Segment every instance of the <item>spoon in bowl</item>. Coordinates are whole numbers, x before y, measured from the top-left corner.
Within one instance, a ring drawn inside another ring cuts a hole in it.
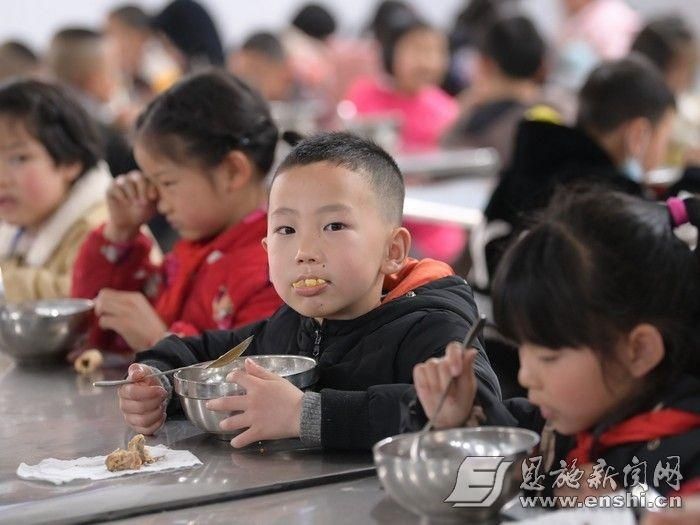
[[[242,355],[252,342],[254,336],[250,336],[205,367],[206,368],[217,368],[225,366],[229,364],[234,360]],[[138,382],[127,378],[127,379],[108,381],[97,381],[93,383],[93,387],[103,387],[116,386]],[[166,375],[192,367],[199,366],[199,363],[195,364],[159,372],[148,375],[141,379],[148,377],[157,377]]]

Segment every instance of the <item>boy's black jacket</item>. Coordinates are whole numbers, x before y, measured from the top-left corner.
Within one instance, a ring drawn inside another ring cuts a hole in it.
[[[138,361],[163,370],[215,359],[250,335],[256,335],[246,354],[290,354],[316,357],[319,363],[320,379],[315,387],[322,395],[322,418],[321,439],[324,448],[351,449],[369,449],[377,440],[399,433],[400,407],[399,399],[404,392],[411,388],[413,366],[430,358],[443,354],[448,342],[462,339],[477,317],[477,310],[470,287],[462,277],[452,275],[429,282],[381,305],[361,317],[351,320],[326,320],[321,327],[314,319],[303,317],[285,304],[271,318],[234,331],[208,331],[197,337],[180,338],[173,336],[163,339],[151,349],[136,356]],[[499,384],[480,341],[475,345],[479,352],[475,363],[477,376],[482,386],[497,399],[501,397]],[[175,395],[169,411],[180,410]]]

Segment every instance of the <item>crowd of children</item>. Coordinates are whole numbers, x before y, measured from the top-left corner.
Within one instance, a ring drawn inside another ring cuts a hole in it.
[[[194,0],[174,0],[154,16],[130,4],[110,11],[104,29],[65,27],[53,36],[47,55],[40,57],[18,41],[0,44],[0,267],[8,302],[71,296],[95,300],[90,346],[129,356],[131,384],[119,388],[119,405],[129,427],[153,435],[180,407],[169,379],[149,373],[214,359],[253,334],[249,355],[282,354],[312,356],[318,363],[319,381],[306,393],[249,360],[226,379],[244,386],[246,395],[210,400],[207,408],[233,414],[221,423],[222,430],[241,431],[231,442],[237,448],[261,440],[295,437],[312,447],[366,450],[383,437],[420,428],[435,412],[445,388],[451,390],[434,426],[448,428],[474,424],[518,426],[542,433],[541,451],[545,467],[575,461],[586,470],[605,464],[619,471],[634,460],[652,466],[669,457],[681,457],[679,494],[700,493],[700,364],[695,353],[700,343],[700,265],[695,238],[678,235],[678,228],[700,225],[699,145],[687,130],[698,126],[690,110],[697,58],[696,39],[682,17],[666,16],[645,22],[621,0],[566,0],[566,19],[559,42],[550,45],[532,20],[505,1],[474,0],[460,16],[451,37],[426,22],[412,5],[399,1],[381,2],[363,38],[340,37],[333,14],[318,4],[305,5],[282,32],[257,31],[226,57],[212,17]],[[404,178],[391,154],[445,147],[493,147],[503,163],[481,224],[469,236],[461,228],[403,220]],[[387,152],[370,140],[340,130],[336,107],[341,101],[359,117],[391,118],[399,124],[397,149]],[[317,102],[323,132],[303,139],[279,129],[268,103],[291,103]],[[468,353],[458,343],[479,316],[471,285],[491,298],[498,343],[480,337]],[[649,185],[649,171],[672,162],[682,174],[670,189]],[[528,399],[512,397],[505,363],[512,364]],[[467,249],[470,275],[458,276],[450,266]],[[276,148],[283,137],[294,147],[283,158]]]

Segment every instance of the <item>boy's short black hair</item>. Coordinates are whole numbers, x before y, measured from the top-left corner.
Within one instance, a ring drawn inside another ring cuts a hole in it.
[[[67,165],[78,161],[82,167],[81,175],[93,168],[102,157],[102,146],[99,134],[95,124],[77,100],[65,88],[36,80],[22,80],[0,85],[0,117],[9,117],[23,123],[29,134],[42,144],[56,165]]]
[[[278,62],[283,62],[286,58],[286,54],[282,45],[278,37],[269,32],[256,32],[249,36],[244,42],[241,47],[242,50],[256,52]]]
[[[309,3],[302,6],[292,20],[292,25],[307,35],[318,40],[323,40],[335,32],[337,26],[333,15],[322,5],[315,3]]]
[[[675,15],[658,18],[649,22],[638,34],[633,42],[631,50],[646,57],[659,68],[662,72],[666,73],[678,55],[694,43],[693,32],[683,19]]]
[[[545,44],[537,29],[530,19],[522,15],[498,18],[487,29],[480,47],[480,52],[494,61],[502,72],[508,77],[516,79],[525,79],[534,77],[540,69],[545,53]]]
[[[592,133],[607,133],[616,129],[622,124],[635,118],[644,117],[656,125],[666,111],[675,107],[675,98],[659,70],[653,64],[643,57],[633,54],[625,58],[615,61],[604,62],[592,71],[579,93],[577,126]]]
[[[348,169],[361,175],[368,180],[387,219],[397,225],[401,225],[405,192],[403,176],[395,161],[388,153],[375,143],[347,132],[331,132],[313,136],[298,143],[281,163],[275,173],[275,177],[290,168],[324,162]]]

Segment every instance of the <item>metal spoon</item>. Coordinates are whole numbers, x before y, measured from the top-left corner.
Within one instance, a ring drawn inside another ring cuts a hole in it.
[[[234,360],[242,355],[252,342],[254,336],[250,336],[208,365],[206,368],[217,368],[225,366],[229,364]],[[123,380],[103,381],[97,381],[93,383],[93,387],[105,387],[116,386],[135,383],[141,380],[121,379]],[[150,377],[157,377],[166,375],[192,367],[199,366],[199,364],[195,364],[146,375],[143,379]]]
[[[424,434],[430,431],[434,424],[443,406],[451,387],[456,381],[458,377],[453,377],[448,384],[439,400],[437,407],[432,417],[430,417],[424,426],[416,435],[415,439],[412,441],[409,453],[412,460],[418,460],[418,453],[419,443]],[[463,352],[470,348],[472,344],[481,331],[486,322],[486,317],[482,313],[476,323],[474,323],[466,335],[462,344],[463,348]]]

